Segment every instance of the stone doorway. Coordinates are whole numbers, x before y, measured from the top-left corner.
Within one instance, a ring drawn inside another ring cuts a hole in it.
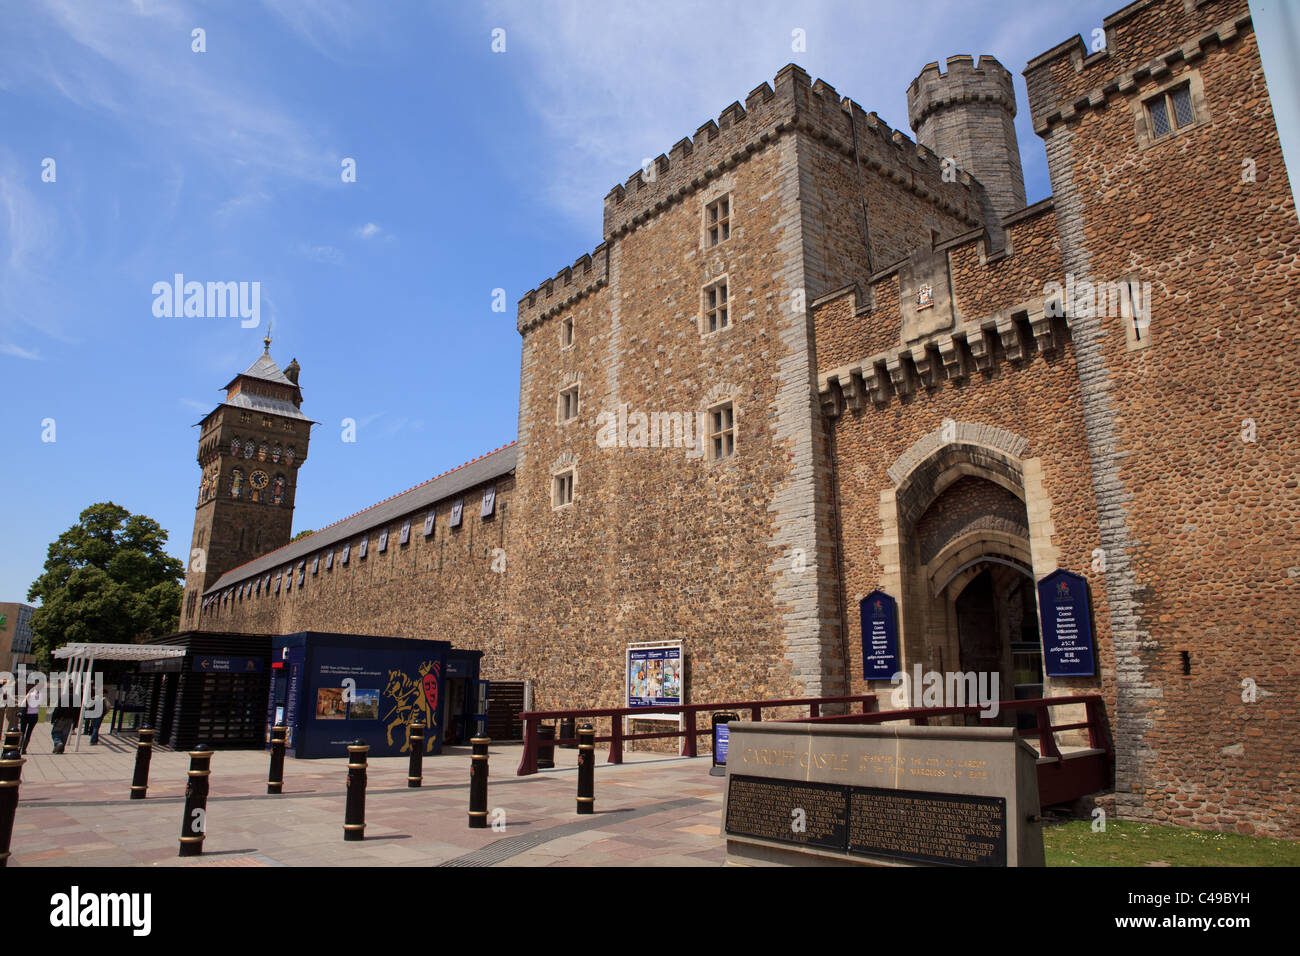
[[[1024,700],[1043,697],[1042,657],[1034,586],[1031,578],[1022,569],[1005,564],[977,562],[972,577],[967,578],[952,600],[956,624],[959,664],[962,672],[997,673],[1000,700]],[[1021,715],[1017,721],[1005,720],[1005,724],[1033,725],[1033,715]]]

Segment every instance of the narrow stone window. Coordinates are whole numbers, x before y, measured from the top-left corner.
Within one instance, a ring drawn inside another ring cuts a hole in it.
[[[1189,84],[1185,83],[1179,86],[1165,91],[1147,102],[1146,106],[1148,113],[1152,138],[1157,140],[1192,125],[1195,120]]]
[[[1127,349],[1131,351],[1149,346],[1152,341],[1151,316],[1151,284],[1140,280],[1136,275],[1131,275],[1118,283],[1119,289],[1120,321],[1124,324]]]
[[[557,420],[561,424],[578,418],[579,408],[579,386],[575,384],[561,390],[558,397]]]
[[[710,334],[721,330],[729,326],[730,322],[729,298],[728,293],[728,280],[724,277],[705,287],[703,291],[703,317],[702,330],[704,334]]]
[[[561,331],[561,348],[571,348],[574,343],[574,321],[572,317],[567,317],[562,320],[560,327]]]
[[[731,457],[735,452],[734,406],[730,401],[708,409],[708,436],[711,460],[719,460]]]
[[[573,501],[574,481],[574,469],[569,469],[553,476],[552,497],[552,506],[556,509],[570,505]]]
[[[721,197],[708,204],[705,208],[705,221],[706,247],[716,246],[730,238],[730,202],[729,194]]]

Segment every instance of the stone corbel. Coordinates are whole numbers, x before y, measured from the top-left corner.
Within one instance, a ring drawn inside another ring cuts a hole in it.
[[[982,371],[991,371],[993,366],[993,356],[985,330],[981,327],[969,331],[967,337],[967,344],[977,368]]]
[[[865,399],[863,382],[857,369],[851,369],[846,375],[840,378],[840,384],[845,405],[854,410],[860,410],[865,405]]]
[[[939,387],[941,380],[939,363],[934,361],[934,355],[925,346],[913,348],[910,352],[911,358],[920,380],[927,389],[933,389]]]
[[[887,371],[883,371],[879,365],[873,363],[869,368],[863,368],[864,385],[874,403],[880,405],[887,403],[892,392],[890,378]]]
[[[886,366],[896,394],[902,396],[910,393],[914,390],[915,384],[911,363],[907,359],[906,352],[886,358]]]
[[[843,397],[837,380],[833,378],[828,382],[826,389],[820,393],[821,405],[823,414],[832,419],[839,417],[843,410]]]
[[[997,332],[1008,361],[1018,363],[1024,360],[1024,346],[1018,326],[1010,316],[999,316],[996,321]]]
[[[949,380],[959,381],[964,380],[968,377],[968,371],[964,353],[958,341],[952,336],[944,336],[937,341],[937,346],[944,368],[946,376]]]
[[[1031,313],[1029,317],[1030,326],[1039,351],[1045,354],[1051,354],[1056,350],[1057,344],[1055,329],[1052,318],[1044,312],[1036,314]]]

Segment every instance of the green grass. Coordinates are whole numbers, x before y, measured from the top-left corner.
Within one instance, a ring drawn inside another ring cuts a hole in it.
[[[1214,833],[1175,827],[1126,822],[1108,821],[1105,832],[1093,832],[1091,821],[1079,820],[1044,826],[1043,835],[1047,866],[1132,866],[1163,865],[1187,867],[1202,866],[1300,866],[1300,842],[1228,833]]]

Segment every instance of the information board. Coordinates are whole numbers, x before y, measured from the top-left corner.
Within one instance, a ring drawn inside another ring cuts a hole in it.
[[[657,647],[629,648],[627,652],[627,707],[673,706],[682,704],[682,645]]]
[[[1000,867],[1007,864],[1007,831],[1005,798],[785,780],[733,774],[729,777],[725,828],[727,833],[801,846],[817,847],[857,855],[940,865]]]
[[[870,680],[890,680],[899,669],[897,630],[897,605],[895,599],[879,589],[861,599],[860,607],[863,672],[863,678]]]
[[[1037,583],[1038,603],[1042,629],[1045,675],[1052,677],[1093,676],[1095,672],[1090,597],[1086,578],[1059,568]]]

